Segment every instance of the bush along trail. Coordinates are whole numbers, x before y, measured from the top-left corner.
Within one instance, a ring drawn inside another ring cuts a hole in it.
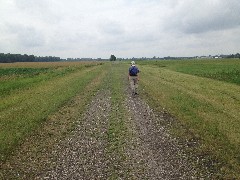
[[[128,65],[116,62],[106,65],[104,72],[90,82],[86,88],[70,101],[68,102],[54,114],[52,114],[35,134],[27,139],[6,162],[1,165],[1,178],[4,179],[202,179],[211,179],[212,174],[206,170],[201,169],[197,164],[197,160],[185,152],[182,146],[178,145],[178,141],[169,134],[166,125],[174,120],[170,115],[163,111],[154,112],[143,99],[141,94],[133,97],[129,88],[127,77],[128,71]]]

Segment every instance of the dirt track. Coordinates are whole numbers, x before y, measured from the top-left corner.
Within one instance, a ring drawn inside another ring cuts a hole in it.
[[[210,179],[210,174],[206,173],[202,174],[192,166],[193,161],[189,155],[185,154],[183,149],[178,144],[177,140],[171,137],[166,128],[161,125],[172,121],[172,117],[164,112],[155,112],[138,96],[133,97],[128,86],[127,82],[125,82],[125,99],[121,104],[125,109],[126,112],[124,122],[127,128],[128,135],[123,146],[123,156],[120,156],[116,153],[109,153],[109,144],[108,140],[109,120],[111,117],[112,106],[110,89],[103,89],[98,91],[96,95],[88,105],[84,114],[78,117],[76,128],[63,139],[57,141],[51,149],[43,149],[39,156],[34,156],[32,152],[25,156],[27,150],[21,150],[18,154],[18,162],[7,165],[10,170],[12,175],[21,179],[50,179]],[[22,169],[20,175],[17,170],[20,165]],[[79,99],[75,99],[74,104],[78,104]],[[57,118],[67,118],[62,115]],[[8,177],[3,178],[8,180]]]

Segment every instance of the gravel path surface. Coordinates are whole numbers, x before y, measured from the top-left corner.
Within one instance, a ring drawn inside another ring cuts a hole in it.
[[[156,115],[150,107],[137,96],[133,97],[129,94],[131,94],[128,89],[127,92],[128,96],[124,102],[129,114],[129,117],[126,123],[129,125],[129,130],[132,135],[126,146],[127,147],[126,152],[127,160],[125,160],[130,168],[129,178],[122,178],[125,179],[209,179],[209,174],[201,175],[192,167],[187,155],[181,149],[178,145],[176,139],[171,138],[171,137],[166,129],[160,125],[162,120],[163,121],[169,120],[170,116],[166,116],[164,113]],[[36,179],[106,179],[110,176],[109,171],[111,165],[107,153],[107,141],[108,119],[111,108],[110,93],[106,91],[100,91],[89,105],[84,117],[76,128],[69,137],[61,142],[52,153],[52,164],[56,165],[51,169],[40,174]],[[126,167],[118,167],[121,169],[126,169]]]
[[[126,96],[125,101],[121,102],[124,109],[126,119],[124,119],[125,126],[129,135],[126,139],[125,143],[122,147],[124,156],[118,156],[125,158],[116,160],[121,162],[114,163],[114,153],[109,153],[109,144],[108,140],[109,122],[112,112],[111,90],[104,89],[98,91],[96,95],[88,105],[84,114],[77,120],[77,124],[75,129],[63,139],[59,142],[56,142],[55,146],[48,151],[44,152],[43,159],[40,155],[37,160],[38,164],[46,167],[40,169],[38,173],[36,167],[31,179],[56,179],[60,180],[71,179],[125,179],[181,179],[212,179],[209,173],[202,174],[192,166],[193,160],[189,155],[185,154],[183,150],[176,139],[172,138],[163,124],[167,121],[172,121],[172,117],[164,112],[154,112],[138,95],[132,96],[129,88],[126,82],[125,94]],[[29,159],[28,165],[32,162],[34,168],[34,159]],[[24,173],[19,179],[28,179]],[[114,167],[117,173],[113,177],[112,170]],[[11,166],[16,171],[17,166]]]
[[[178,145],[177,141],[171,137],[166,129],[162,126],[160,124],[161,121],[169,121],[170,116],[168,116],[163,112],[156,115],[150,107],[137,96],[136,97],[128,96],[126,101],[126,105],[131,116],[129,119],[134,136],[132,143],[132,147],[129,151],[130,155],[134,158],[137,163],[133,164],[133,165],[137,171],[136,178],[139,179],[201,179],[197,171],[193,168],[188,160],[187,155],[181,149]],[[209,175],[202,175],[202,178],[207,178]],[[140,168],[142,171],[138,172]]]
[[[110,106],[110,96],[109,92],[105,91],[105,92],[102,91],[96,95],[96,96],[88,106],[88,109],[85,113],[83,118],[79,123],[76,128],[68,138],[59,143],[59,144],[53,152],[51,162],[56,165],[51,169],[39,175],[36,179],[106,179],[107,171],[107,162],[105,154],[107,142],[106,141],[106,134],[108,126],[108,116],[111,109]]]

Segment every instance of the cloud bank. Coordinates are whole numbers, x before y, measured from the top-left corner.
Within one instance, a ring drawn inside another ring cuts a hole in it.
[[[80,0],[7,0],[9,1],[0,0],[0,53],[22,53],[44,56],[59,56],[63,58],[72,57],[96,57],[109,58],[112,53],[118,57],[139,57],[187,56],[215,54],[227,54],[239,52],[240,43],[239,39],[240,27],[240,3],[236,0],[231,0],[227,1],[221,0],[202,1],[182,0],[171,0],[167,1],[159,0],[103,0],[105,1],[91,0],[86,1]]]

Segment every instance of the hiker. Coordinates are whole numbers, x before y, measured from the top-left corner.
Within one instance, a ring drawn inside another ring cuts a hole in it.
[[[136,65],[135,66],[135,62],[133,60],[131,63],[131,68],[130,66],[129,71],[128,80],[130,81],[130,85],[132,92],[133,95],[136,95],[137,93],[138,84],[139,78],[138,73],[140,72]]]

